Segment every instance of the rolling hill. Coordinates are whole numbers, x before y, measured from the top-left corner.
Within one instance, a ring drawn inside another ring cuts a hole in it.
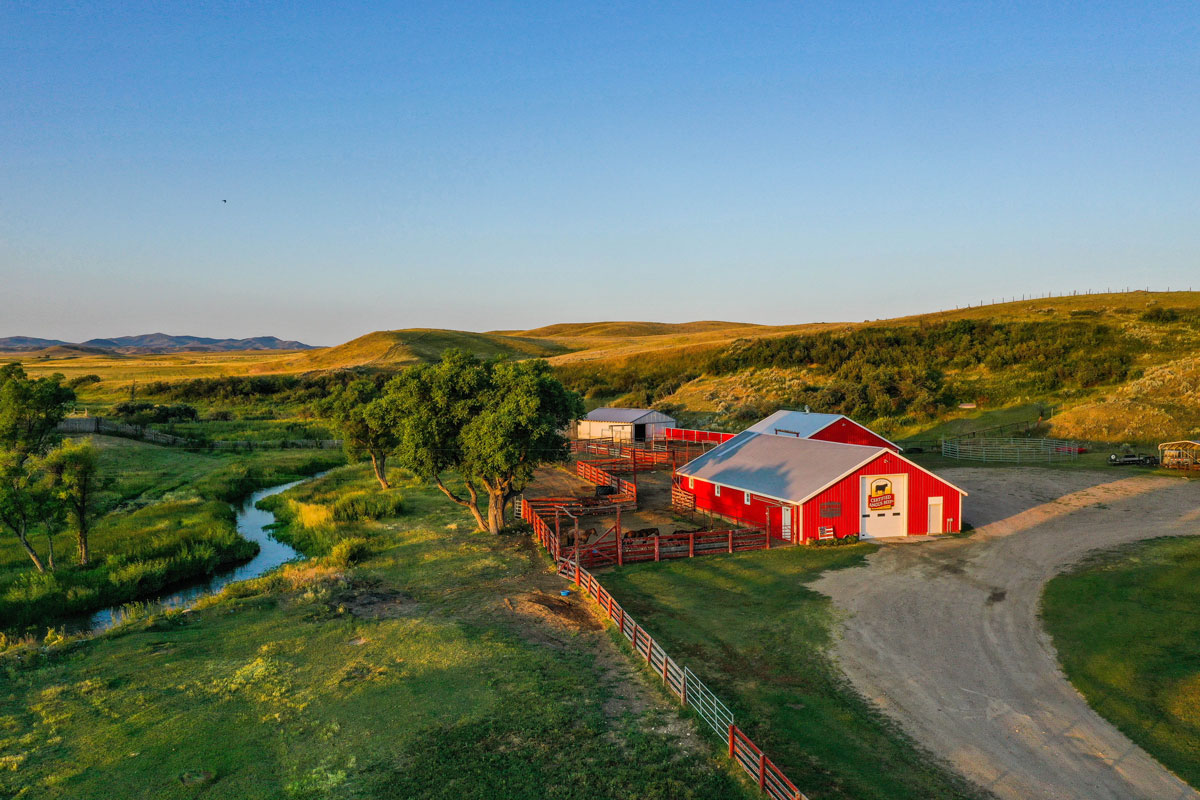
[[[246,351],[291,351],[314,349],[311,345],[296,341],[285,341],[272,336],[266,336],[238,339],[229,338],[221,339],[183,335],[169,335],[161,333],[92,339],[81,343],[22,336],[0,338],[0,351],[36,353],[55,347],[75,348],[81,353],[159,354],[191,352],[223,352]]]
[[[337,346],[290,353],[267,350],[150,355],[56,344],[17,357],[34,373],[99,374],[114,392],[125,382],[255,374],[294,374],[358,368],[390,370],[437,359],[447,348],[457,347],[485,357],[547,358],[566,383],[596,403],[635,405],[657,404],[678,411],[687,422],[734,430],[776,408],[804,406],[848,414],[900,438],[970,414],[1042,404],[1057,406],[1056,436],[1143,442],[1200,435],[1200,397],[1193,390],[1200,347],[1200,292],[1132,292],[1044,298],[969,307],[885,320],[771,326],[737,322],[603,322],[565,323],[518,331],[471,332],[436,329],[378,330]],[[144,339],[139,344],[113,339],[105,343],[130,347],[167,345]],[[958,410],[963,402],[975,403],[977,413]]]
[[[425,361],[435,361],[446,349],[459,348],[483,357],[505,356],[516,357],[548,357],[565,352],[566,346],[547,340],[520,336],[435,329],[406,329],[370,333],[338,346],[311,351],[279,363],[262,365],[262,371],[305,372],[362,367],[381,368],[397,368]]]

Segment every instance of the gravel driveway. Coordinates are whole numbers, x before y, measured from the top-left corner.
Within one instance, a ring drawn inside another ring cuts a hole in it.
[[[1093,711],[1060,672],[1053,646],[1037,618],[1043,585],[1090,550],[1156,536],[1200,533],[1200,484],[1179,479],[1131,476],[1123,472],[976,468],[944,471],[945,477],[968,491],[965,519],[978,529],[972,536],[958,539],[910,540],[884,545],[863,567],[827,573],[811,586],[831,597],[844,618],[835,656],[856,687],[902,724],[909,733],[969,778],[1004,799],[1067,798],[1082,800],[1132,800],[1136,798],[1200,798],[1196,793]]]

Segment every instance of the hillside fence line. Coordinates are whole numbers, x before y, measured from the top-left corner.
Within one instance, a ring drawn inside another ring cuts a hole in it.
[[[74,434],[94,434],[115,436],[140,440],[159,445],[182,447],[193,449],[242,450],[271,449],[341,449],[342,440],[291,439],[262,441],[247,440],[231,441],[205,440],[191,439],[161,432],[144,426],[127,424],[100,417],[84,417],[69,417],[61,421],[57,427],[59,433]]]
[[[807,798],[765,754],[737,724],[729,707],[687,666],[670,657],[663,646],[622,607],[595,576],[582,566],[578,557],[573,560],[562,556],[558,535],[534,508],[534,504],[522,497],[521,504],[522,518],[531,523],[535,538],[554,559],[559,573],[572,580],[604,613],[635,651],[662,680],[665,688],[682,706],[695,712],[707,730],[711,730],[721,740],[731,759],[747,773],[763,793],[774,800],[807,800]]]

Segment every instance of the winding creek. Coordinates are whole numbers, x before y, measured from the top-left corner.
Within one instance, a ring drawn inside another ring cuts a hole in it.
[[[259,545],[259,552],[251,559],[185,586],[139,601],[138,606],[149,606],[152,611],[158,611],[190,607],[202,598],[220,591],[230,583],[256,578],[286,563],[304,557],[297,550],[273,537],[267,527],[276,521],[271,512],[257,508],[256,504],[264,498],[281,493],[304,482],[320,476],[315,476],[259,490],[248,497],[237,510],[236,527],[241,536]],[[120,624],[127,615],[127,606],[113,606],[80,618],[64,627],[71,633],[102,632]]]

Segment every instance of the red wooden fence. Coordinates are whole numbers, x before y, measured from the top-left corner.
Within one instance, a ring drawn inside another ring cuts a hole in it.
[[[699,531],[642,537],[626,537],[613,541],[606,541],[582,545],[579,551],[579,559],[583,567],[604,566],[692,557],[715,553],[731,553],[751,550],[768,549],[772,546],[769,534],[766,530],[754,528],[717,531]],[[573,554],[565,554],[573,559]]]
[[[663,436],[668,440],[678,440],[688,442],[708,442],[720,444],[732,438],[737,434],[690,429],[666,428]]]
[[[629,481],[617,477],[585,461],[576,461],[576,473],[581,478],[599,486],[610,486],[616,489],[616,493],[605,498],[608,504],[623,504],[630,503],[636,506],[637,498],[637,490],[636,485]]]

